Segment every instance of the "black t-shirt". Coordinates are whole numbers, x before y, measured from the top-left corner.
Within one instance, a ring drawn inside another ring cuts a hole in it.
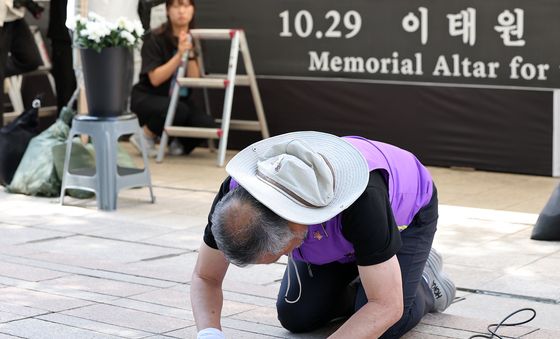
[[[342,212],[342,234],[354,247],[357,264],[363,266],[379,264],[389,259],[398,252],[402,244],[399,232],[391,209],[386,181],[381,171],[375,170],[370,173],[369,182],[364,192],[352,205]],[[222,184],[218,193],[215,198],[209,215],[208,222],[204,232],[204,242],[210,247],[218,249],[211,230],[212,225],[210,219],[216,204],[229,190],[230,178],[228,177]]]
[[[153,31],[144,37],[143,45],[141,51],[142,64],[140,72],[139,81],[135,86],[136,89],[152,94],[163,96],[169,96],[171,81],[173,77],[171,77],[166,81],[155,88],[149,80],[148,73],[158,67],[166,63],[176,54],[178,39],[168,33],[163,26],[158,29]]]

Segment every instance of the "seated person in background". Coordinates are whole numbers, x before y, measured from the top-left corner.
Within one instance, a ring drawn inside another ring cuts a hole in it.
[[[187,50],[191,51],[193,46],[189,38],[189,31],[192,27],[195,9],[194,0],[166,0],[166,8],[168,21],[145,37],[141,52],[142,62],[139,81],[133,88],[131,96],[131,110],[136,113],[143,128],[143,133],[135,133],[130,140],[140,151],[140,138],[145,138],[149,156],[155,156],[157,152],[155,145],[155,140],[163,131],[166,115],[171,99],[172,84],[177,70],[181,63],[181,57]],[[196,108],[190,97],[191,91],[186,88],[180,88],[180,97],[175,114],[173,125],[180,126],[205,127],[215,127],[214,119]],[[196,138],[180,138],[171,140],[169,150],[172,155],[188,154],[204,140]],[[186,72],[189,77],[197,77],[201,75],[195,58],[190,55]]]

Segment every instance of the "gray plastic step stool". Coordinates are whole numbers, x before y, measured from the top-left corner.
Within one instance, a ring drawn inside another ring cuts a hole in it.
[[[116,210],[118,192],[123,188],[148,186],[152,204],[155,200],[152,188],[147,156],[146,147],[142,139],[142,153],[144,164],[143,169],[121,167],[117,165],[117,149],[119,137],[126,134],[131,134],[140,130],[138,119],[133,113],[113,118],[101,118],[84,115],[74,117],[71,130],[68,135],[60,200],[60,205],[64,204],[64,197],[66,189],[72,188],[93,191],[96,195],[97,207],[102,210]],[[79,134],[91,135],[96,155],[95,159],[96,168],[73,169],[69,172],[69,163],[73,137]]]

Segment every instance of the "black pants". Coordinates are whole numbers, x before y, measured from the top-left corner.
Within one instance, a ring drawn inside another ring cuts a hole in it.
[[[70,99],[76,88],[76,80],[73,65],[72,47],[70,41],[53,39],[51,44],[52,48],[52,70],[51,72],[55,81],[57,96],[57,108],[60,113],[61,108],[65,106]]]
[[[171,98],[166,96],[161,96],[149,94],[133,88],[131,99],[131,111],[137,114],[141,126],[146,125],[154,134],[161,135],[164,127],[166,115]],[[179,100],[176,111],[173,124],[177,126],[204,127],[217,127],[213,118],[198,109],[191,100]],[[194,138],[179,138],[184,148],[186,154],[190,153],[193,149],[201,144],[206,139]]]
[[[312,331],[324,325],[332,319],[342,316],[350,316],[366,304],[367,300],[364,289],[359,283],[356,288],[348,285],[358,276],[357,266],[353,264],[332,263],[325,265],[312,265],[308,268],[307,263],[296,261],[297,268],[301,279],[302,289],[301,298],[297,303],[291,304],[287,303],[284,299],[289,277],[285,271],[277,301],[278,318],[284,327],[293,332],[305,332]],[[437,192],[435,188],[430,203],[419,211],[407,229],[400,233],[403,245],[397,255],[402,274],[404,301],[404,312],[402,318],[384,333],[382,338],[399,338],[419,323],[422,317],[432,308],[434,301],[429,287],[422,277],[423,270],[429,254],[437,226],[438,210]],[[295,300],[299,293],[299,288],[295,273],[291,264],[286,268],[292,270],[288,300]]]
[[[21,19],[10,22],[5,22],[0,29],[0,86],[3,86],[4,78],[7,77],[20,74],[37,69],[42,63],[41,57],[34,41],[33,35],[24,19]],[[4,91],[0,89],[0,127],[3,123],[4,101]]]

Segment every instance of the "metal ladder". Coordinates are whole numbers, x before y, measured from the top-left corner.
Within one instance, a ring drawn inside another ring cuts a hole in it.
[[[164,127],[156,160],[159,163],[163,161],[164,153],[170,136],[200,138],[208,138],[210,149],[214,149],[212,139],[219,139],[217,165],[221,167],[224,165],[229,129],[261,132],[263,139],[270,137],[252,63],[246,38],[243,30],[233,29],[194,29],[189,32],[194,40],[194,45],[198,53],[197,61],[200,69],[201,77],[197,78],[179,77],[184,74],[188,61],[188,52],[183,55],[182,63],[177,72],[176,81],[173,85],[171,99],[168,109]],[[172,125],[179,97],[180,87],[199,88],[204,88],[204,94],[206,111],[209,115],[209,107],[207,88],[221,88],[225,90],[222,118],[215,121],[222,125],[218,128],[185,127]],[[231,46],[227,74],[223,75],[217,74],[205,74],[200,40],[204,39],[211,40],[231,40]],[[258,120],[231,120],[231,112],[235,85],[250,87]],[[239,53],[241,53],[247,75],[237,75],[237,66]]]

